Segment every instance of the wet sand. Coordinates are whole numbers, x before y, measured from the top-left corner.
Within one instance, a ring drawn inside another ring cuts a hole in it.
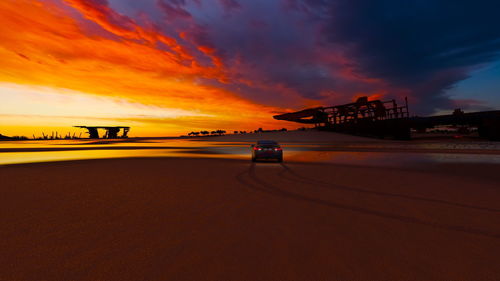
[[[240,160],[172,158],[134,158],[44,163],[0,166],[0,250],[0,280],[499,280],[500,226],[500,167],[493,164],[429,164],[406,167],[374,167],[321,163],[252,163]]]
[[[394,166],[425,162],[464,162],[493,163],[500,164],[500,142],[490,142],[472,137],[466,138],[425,139],[406,141],[385,140],[313,130],[301,131],[276,132],[239,135],[230,135],[213,137],[171,138],[136,138],[112,140],[91,140],[87,139],[75,140],[48,140],[10,141],[0,142],[0,165],[42,162],[99,159],[143,157],[173,157],[208,158],[248,159],[250,145],[261,139],[271,139],[280,142],[285,152],[286,161],[303,162],[322,162],[350,164],[358,164],[382,166]]]

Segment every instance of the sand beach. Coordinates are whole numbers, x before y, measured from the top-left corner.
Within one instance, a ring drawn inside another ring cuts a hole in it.
[[[0,245],[0,280],[499,280],[498,260],[500,249],[500,175],[497,162],[437,161],[380,163],[391,160],[364,161],[311,161],[311,155],[303,157],[297,152],[287,160],[285,147],[285,163],[251,163],[246,157],[212,157],[184,156],[111,158],[0,165],[0,214],[2,223]],[[290,150],[294,144],[305,152],[311,143],[330,146],[343,142],[377,143],[386,141],[331,134],[327,140],[305,133],[290,132],[268,136],[290,144]],[[253,141],[260,136],[220,137],[218,142]],[[467,152],[468,145],[454,143],[474,158],[476,146]],[[401,156],[420,155],[421,151],[401,151]],[[355,158],[368,152],[346,153],[347,157]],[[212,141],[199,139],[196,143]]]

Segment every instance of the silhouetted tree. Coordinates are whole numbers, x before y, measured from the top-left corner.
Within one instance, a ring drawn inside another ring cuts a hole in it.
[[[10,137],[0,134],[0,139],[12,139]]]

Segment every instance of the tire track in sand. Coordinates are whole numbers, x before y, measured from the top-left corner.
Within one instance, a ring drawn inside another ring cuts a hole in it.
[[[295,200],[295,201],[306,202],[313,204],[325,206],[331,208],[349,211],[360,214],[398,221],[403,223],[407,223],[432,227],[434,228],[463,233],[499,239],[500,238],[500,234],[485,230],[477,229],[465,226],[438,223],[434,222],[429,222],[418,218],[396,214],[345,204],[305,195],[287,190],[279,187],[263,180],[257,176],[255,163],[252,163],[249,168],[236,175],[237,181],[247,188],[269,194],[278,197]],[[285,173],[290,168],[283,164],[283,170],[278,173],[278,177],[281,173]]]

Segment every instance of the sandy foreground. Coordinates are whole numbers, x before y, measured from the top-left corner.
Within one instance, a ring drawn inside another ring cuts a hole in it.
[[[0,280],[500,280],[500,168],[492,164],[429,164],[404,168],[372,167],[306,163],[256,163],[240,160],[169,158],[136,158],[44,163],[0,166]]]

